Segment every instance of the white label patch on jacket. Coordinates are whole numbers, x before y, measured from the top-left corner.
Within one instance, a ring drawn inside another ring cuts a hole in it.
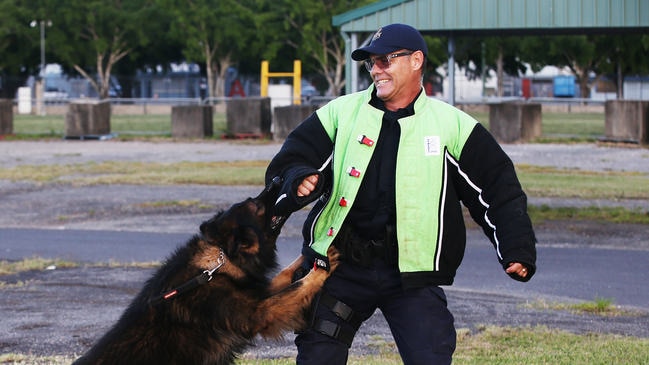
[[[440,136],[425,136],[424,139],[424,146],[425,156],[433,156],[440,155]]]

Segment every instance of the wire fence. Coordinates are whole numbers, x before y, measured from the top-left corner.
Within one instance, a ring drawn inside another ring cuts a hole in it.
[[[229,101],[234,99],[238,99],[242,97],[211,97],[207,98],[114,98],[104,99],[111,103],[112,114],[125,115],[170,114],[172,106],[193,105],[213,105],[216,112],[225,112]],[[544,108],[555,109],[563,111],[584,111],[603,112],[606,100],[597,99],[579,98],[533,97],[529,98],[517,97],[485,97],[481,98],[462,99],[454,101],[459,108],[476,107],[483,107],[488,108],[489,105],[504,103],[534,103],[541,104]],[[16,98],[13,101],[15,113],[20,114],[53,115],[62,115],[66,113],[70,103],[81,99],[60,98],[39,100],[33,98],[26,104]],[[334,97],[318,96],[303,97],[301,101],[302,105],[313,105],[317,106],[324,105]],[[288,105],[292,104],[292,99],[272,98],[271,107]],[[246,97],[246,99],[261,99],[261,97]],[[85,100],[99,100],[86,98]],[[437,99],[447,101],[441,97]]]

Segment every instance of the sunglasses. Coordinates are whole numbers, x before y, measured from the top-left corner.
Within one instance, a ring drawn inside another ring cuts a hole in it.
[[[376,65],[381,69],[388,69],[391,65],[391,60],[398,57],[405,56],[409,56],[415,52],[410,51],[408,52],[393,53],[391,54],[371,57],[364,61],[365,66],[369,73],[372,69]]]

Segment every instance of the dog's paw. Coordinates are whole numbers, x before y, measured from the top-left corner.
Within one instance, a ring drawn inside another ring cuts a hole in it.
[[[313,267],[305,277],[307,281],[313,280],[319,282],[320,282],[320,286],[326,280],[337,267],[340,261],[340,253],[334,246],[330,246],[327,252],[327,258],[326,260],[318,258],[315,259]]]
[[[329,271],[330,273],[334,271],[337,267],[340,261],[340,253],[336,247],[332,245],[328,248],[327,255],[328,259],[330,268]]]

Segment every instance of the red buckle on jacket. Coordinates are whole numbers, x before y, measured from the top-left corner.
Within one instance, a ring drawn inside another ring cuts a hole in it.
[[[359,142],[359,143],[372,147],[375,142],[371,139],[364,135],[359,135],[357,139]]]
[[[350,176],[358,178],[359,176],[360,178],[361,173],[359,170],[355,169],[355,167],[349,167],[347,170],[347,172]]]

